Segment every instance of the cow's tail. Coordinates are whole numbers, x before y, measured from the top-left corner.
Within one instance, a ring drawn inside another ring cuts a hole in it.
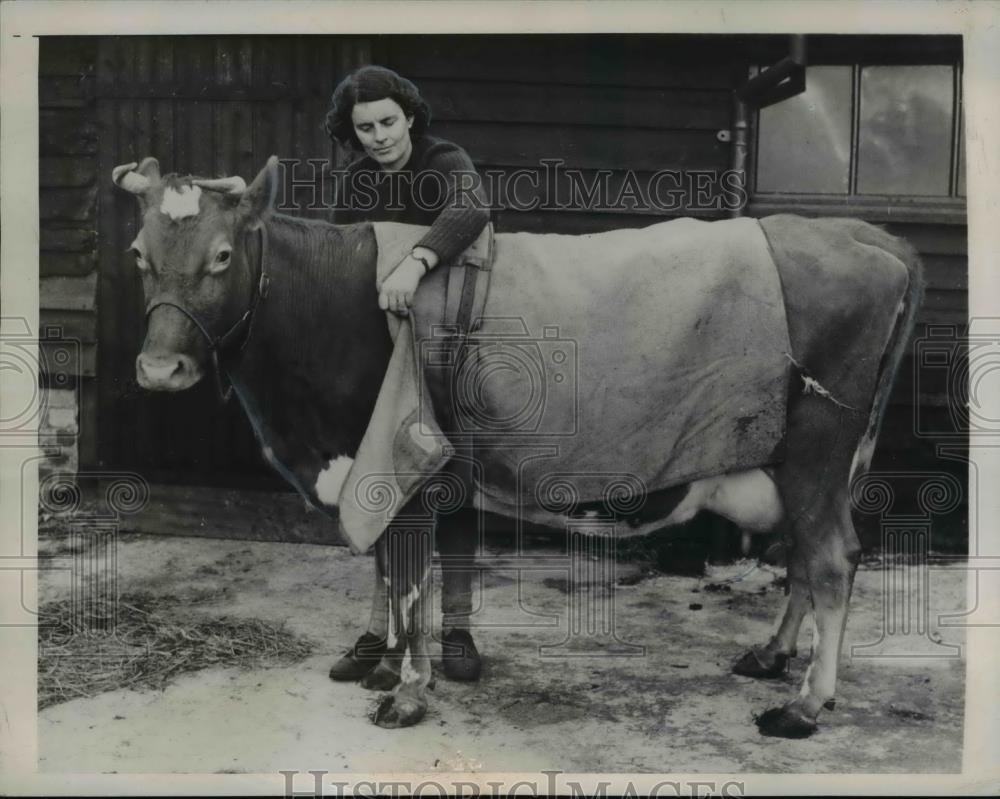
[[[874,452],[876,440],[886,411],[895,378],[908,347],[924,292],[924,284],[922,264],[916,249],[904,240],[888,234],[878,228],[868,228],[876,232],[877,242],[873,242],[904,264],[908,275],[908,285],[899,306],[894,327],[879,365],[878,379],[868,425],[855,453],[850,474],[850,483],[868,471]]]

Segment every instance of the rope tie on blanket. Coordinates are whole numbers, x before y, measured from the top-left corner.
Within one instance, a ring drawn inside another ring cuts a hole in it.
[[[828,400],[840,407],[856,413],[861,413],[858,409],[839,400],[828,390],[824,387],[813,377],[809,373],[807,369],[793,358],[787,351],[784,355],[798,370],[799,374],[803,381],[803,394],[815,394]]]

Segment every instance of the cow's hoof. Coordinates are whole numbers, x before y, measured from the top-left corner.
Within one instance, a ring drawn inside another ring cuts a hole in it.
[[[381,691],[390,691],[400,682],[400,675],[391,669],[381,664],[362,677],[359,684],[364,688],[368,690]]]
[[[791,705],[780,708],[773,708],[766,711],[755,720],[761,734],[766,736],[796,739],[808,738],[818,729],[816,722]]]
[[[425,715],[427,708],[427,702],[413,698],[390,694],[382,698],[379,702],[372,717],[375,724],[383,728],[392,729],[407,727],[417,724]]]
[[[732,670],[735,674],[760,679],[774,679],[782,677],[787,671],[789,666],[789,656],[784,654],[771,652],[766,649],[755,647],[748,651],[733,665]]]
[[[360,679],[371,672],[379,664],[386,649],[385,641],[367,632],[331,667],[329,674],[330,679],[337,681],[352,681]]]
[[[445,675],[450,679],[458,681],[477,681],[480,677],[482,666],[481,658],[470,633],[466,630],[457,629],[447,632],[442,638],[442,662]]]

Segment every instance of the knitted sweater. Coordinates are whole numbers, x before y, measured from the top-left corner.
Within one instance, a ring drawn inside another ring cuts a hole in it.
[[[426,135],[413,139],[411,157],[401,171],[385,173],[370,156],[361,157],[349,166],[339,186],[333,221],[338,224],[364,222],[397,222],[429,226],[429,230],[416,245],[432,249],[443,263],[452,259],[472,244],[489,220],[488,200],[471,160],[463,149],[453,143]]]

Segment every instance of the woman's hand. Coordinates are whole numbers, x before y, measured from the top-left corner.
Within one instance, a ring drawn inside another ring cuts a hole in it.
[[[426,271],[424,264],[409,253],[389,275],[379,288],[379,309],[391,311],[401,316],[406,316],[412,306],[417,288]]]

